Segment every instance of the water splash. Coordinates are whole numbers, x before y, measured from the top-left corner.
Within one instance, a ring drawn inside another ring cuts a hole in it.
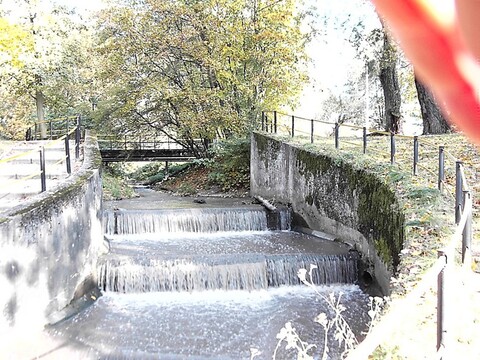
[[[176,209],[154,210],[126,210],[106,211],[104,215],[105,231],[106,235],[150,234],[155,233],[183,233],[187,232],[202,233],[278,230],[290,230],[291,220],[291,211],[287,208],[282,208],[275,212],[269,212],[262,208],[205,208],[201,209]]]
[[[242,256],[234,255],[220,255],[192,257],[188,259],[146,259],[142,261],[129,258],[115,258],[105,259],[98,269],[99,287],[105,291],[110,291],[128,293],[145,292],[223,290],[257,290],[286,285],[296,285],[300,283],[297,273],[300,268],[309,268],[311,263],[317,266],[312,281],[317,284],[354,283],[357,278],[357,256],[353,253],[334,255],[304,254],[278,255],[246,254]]]
[[[105,232],[108,235],[119,234],[133,234],[166,233],[184,232],[207,233],[233,231],[258,231],[267,230],[267,218],[265,210],[261,209],[211,208],[204,209],[175,209],[148,211],[132,210],[134,211],[107,211],[104,218],[105,222]]]
[[[321,326],[313,321],[321,311],[333,316],[332,309],[307,286],[286,286],[255,291],[209,291],[182,293],[176,292],[125,294],[107,292],[89,309],[55,326],[54,332],[64,342],[70,338],[76,347],[83,346],[95,355],[91,359],[185,359],[249,359],[249,347],[261,349],[263,354],[255,359],[271,359],[277,342],[276,335],[287,321],[292,322],[302,340],[318,346],[318,350],[314,355],[315,360],[321,358],[323,334]],[[318,286],[318,291],[326,298],[332,293],[343,294],[341,303],[345,306],[344,316],[357,335],[366,330],[364,324],[368,319],[368,297],[355,285]],[[329,343],[331,359],[341,358],[338,343],[332,334]],[[276,359],[295,359],[295,354],[282,351]]]

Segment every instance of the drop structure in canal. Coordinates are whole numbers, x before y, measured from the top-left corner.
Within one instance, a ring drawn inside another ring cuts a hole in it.
[[[276,351],[276,359],[296,359],[296,351],[285,349],[286,341],[277,346],[279,341],[277,335],[289,321],[302,341],[317,346],[308,352],[316,358],[321,358],[324,347],[324,328],[313,320],[322,312],[332,319],[335,311],[322,297],[335,296],[345,308],[342,314],[358,338],[368,322],[369,299],[357,286],[357,255],[341,244],[290,231],[288,210],[281,211],[274,226],[267,219],[267,212],[262,207],[250,205],[241,207],[214,207],[141,210],[105,210],[105,235],[110,241],[110,253],[102,258],[98,266],[99,286],[104,294],[95,303],[78,314],[55,325],[51,330],[52,335],[66,338],[84,351],[86,359],[249,359],[251,347],[261,352],[255,359],[270,359]],[[329,359],[338,359],[343,348],[334,337],[334,329],[328,333]],[[297,274],[300,268],[309,269],[312,264],[318,267],[312,271],[314,288],[301,283]]]

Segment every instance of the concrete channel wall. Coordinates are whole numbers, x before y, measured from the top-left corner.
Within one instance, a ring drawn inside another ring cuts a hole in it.
[[[389,282],[391,274],[396,268],[399,262],[399,254],[403,246],[405,217],[398,204],[394,192],[374,174],[355,168],[352,164],[324,155],[320,155],[255,132],[252,136],[251,153],[251,196],[260,196],[290,205],[294,213],[294,225],[303,227],[333,235],[338,240],[349,244],[361,253],[365,266],[366,275],[372,275],[385,295],[389,293]]]
[[[104,250],[102,222],[102,190],[100,173],[101,159],[96,139],[86,134],[83,165],[69,178],[55,189],[38,195],[30,200],[0,215],[0,335],[5,331],[24,329],[40,328],[59,319],[68,307],[83,296],[96,284],[95,269],[97,258]]]

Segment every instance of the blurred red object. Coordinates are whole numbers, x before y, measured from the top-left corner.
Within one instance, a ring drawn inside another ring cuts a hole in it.
[[[414,66],[416,72],[420,78],[434,93],[449,120],[468,136],[471,140],[480,146],[480,39],[478,35],[480,31],[480,22],[477,17],[480,13],[480,0],[457,0],[456,5],[449,8],[438,8],[435,4],[445,5],[445,0],[440,1],[426,0],[372,0],[380,15],[384,18],[406,54]]]

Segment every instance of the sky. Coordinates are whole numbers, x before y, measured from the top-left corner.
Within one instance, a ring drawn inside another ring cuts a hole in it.
[[[363,63],[355,57],[355,51],[345,37],[351,30],[350,26],[360,21],[364,22],[367,29],[371,29],[379,26],[379,21],[371,3],[359,0],[311,0],[306,2],[306,6],[316,5],[316,14],[320,14],[316,24],[322,31],[322,35],[317,37],[309,44],[307,51],[312,61],[308,71],[311,81],[302,94],[299,107],[295,109],[295,113],[306,118],[319,118],[322,112],[321,103],[331,94],[341,94],[344,90],[344,85],[353,75],[363,71]],[[347,20],[343,31],[338,28]],[[349,19],[347,14],[351,14]]]

